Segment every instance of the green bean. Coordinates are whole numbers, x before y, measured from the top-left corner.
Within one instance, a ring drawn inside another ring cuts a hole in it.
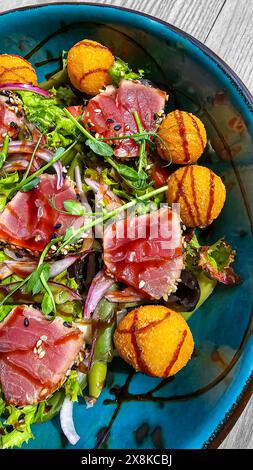
[[[95,361],[88,375],[89,393],[89,394],[92,398],[97,399],[100,395],[105,383],[107,372],[107,363],[105,362],[99,361]]]
[[[89,395],[95,399],[98,398],[102,390],[106,379],[107,371],[107,363],[111,361],[113,357],[113,334],[116,326],[115,313],[117,304],[111,303],[105,299],[102,299],[99,303],[94,315],[94,320],[98,325],[96,333],[96,343],[93,358],[93,364],[88,375]],[[110,318],[110,323],[106,324],[106,323]]]

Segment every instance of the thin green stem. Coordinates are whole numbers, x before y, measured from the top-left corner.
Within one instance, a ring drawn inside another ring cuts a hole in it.
[[[126,135],[128,134],[126,134],[122,136],[115,137],[101,138],[103,137],[97,139],[101,141],[114,140],[122,140],[134,138],[141,138],[145,139],[156,134],[152,133],[153,132],[144,132],[142,133],[137,133]]]
[[[10,138],[8,134],[5,135],[4,140],[1,152],[0,153],[0,169],[1,169],[7,157],[8,153],[8,149]]]
[[[34,159],[36,155],[36,153],[39,147],[41,141],[44,135],[44,134],[41,133],[37,142],[37,143],[35,147],[32,155],[27,169],[22,179],[23,182],[28,176],[30,172],[33,162]]]
[[[74,118],[70,112],[65,108],[63,110],[67,117],[73,122],[83,135],[87,137],[89,139],[95,141],[97,140],[94,136],[87,131],[78,121],[78,120]]]
[[[140,151],[138,168],[138,172],[139,174],[142,170],[143,166],[145,166],[147,158],[146,149],[146,143],[145,138],[140,144]],[[135,110],[133,113],[136,122],[137,128],[140,134],[144,133],[143,132],[143,128],[138,114]]]

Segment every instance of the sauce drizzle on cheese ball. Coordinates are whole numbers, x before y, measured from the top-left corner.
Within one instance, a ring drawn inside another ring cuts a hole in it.
[[[119,354],[123,359],[137,370],[152,376],[161,377],[165,378],[175,374],[187,364],[193,352],[194,344],[191,332],[188,325],[182,316],[178,313],[163,306],[155,305],[146,305],[130,311],[121,321],[114,334],[114,343]]]

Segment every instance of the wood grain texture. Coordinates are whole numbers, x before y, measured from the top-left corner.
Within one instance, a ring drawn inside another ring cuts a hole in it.
[[[169,22],[189,33],[204,43],[219,55],[232,67],[252,92],[253,90],[253,37],[252,32],[253,2],[248,0],[132,0],[100,0],[100,3],[122,6],[147,13]],[[252,425],[253,413],[253,398],[252,398],[231,432],[222,444],[220,448],[247,449],[253,449],[253,429]],[[56,0],[1,0],[0,5],[0,12],[8,9],[43,3],[56,3]],[[90,0],[91,4],[96,1]]]

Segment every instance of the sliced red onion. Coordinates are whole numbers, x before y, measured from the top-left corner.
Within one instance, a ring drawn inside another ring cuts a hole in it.
[[[90,178],[85,178],[85,183],[92,188],[92,189],[97,195],[99,200],[105,200],[106,204],[110,204],[111,206],[113,203],[114,208],[119,207],[117,206],[122,205],[122,200],[110,190],[108,185],[106,183],[102,182],[100,183],[95,181]],[[111,209],[113,208],[112,206]]]
[[[70,255],[62,259],[50,263],[50,277],[54,277],[60,274],[70,267],[75,261],[81,257],[81,252],[80,254],[72,255]]]
[[[75,429],[73,418],[73,403],[67,396],[64,400],[60,413],[60,418],[61,428],[64,434],[70,443],[70,444],[75,445],[80,440],[80,436],[77,433]]]
[[[85,178],[85,183],[89,186],[91,187],[94,192],[98,192],[100,185],[99,183],[95,181],[90,178]]]
[[[37,265],[37,261],[27,261],[29,260],[23,261],[9,260],[5,260],[0,263],[1,270],[0,279],[2,280],[9,276],[10,274],[14,274],[14,273],[21,276],[21,277],[25,277],[30,274],[36,269]]]
[[[104,268],[97,273],[97,274],[93,279],[89,289],[85,304],[84,311],[84,319],[90,319],[92,314],[99,302],[107,291],[113,284],[115,280],[105,274],[105,270]]]
[[[140,295],[138,292],[131,288],[127,288],[122,291],[116,290],[105,294],[105,297],[108,301],[118,303],[124,303],[139,302],[147,300],[148,299],[144,296]]]
[[[6,255],[7,256],[13,260],[18,261],[29,261],[33,260],[33,258],[27,254],[25,255],[19,256],[12,250],[6,247],[3,250]]]
[[[9,250],[5,248],[5,254],[13,259],[10,260],[4,260],[0,265],[2,270],[2,274],[0,274],[0,279],[3,279],[14,273],[20,275],[21,277],[25,277],[33,272],[36,268],[38,264],[37,260],[30,258],[26,258],[22,259],[18,258],[19,257],[14,258],[15,254]],[[67,269],[76,261],[81,257],[87,256],[85,255],[89,254],[84,252],[82,253],[70,255],[60,260],[50,262],[50,277],[52,278],[63,272]]]
[[[68,297],[66,301],[70,302],[73,301],[80,301],[82,300],[80,295],[75,291],[67,286],[63,284],[51,281],[49,281],[49,284],[53,290],[53,294],[55,293],[54,288],[66,293]],[[34,301],[33,294],[31,293],[26,293],[21,287],[22,291],[20,292],[21,291],[14,292],[13,297],[13,301],[19,304],[20,303],[31,303]],[[5,295],[12,291],[14,286],[18,285],[15,281],[11,283],[5,284],[1,284],[0,287],[0,292],[4,294]],[[1,267],[0,269],[0,275],[1,273]],[[11,272],[9,275],[12,274]]]
[[[49,281],[49,285],[51,285],[51,286],[59,289],[65,292],[69,295],[68,300],[68,301],[72,301],[76,300],[81,301],[82,299],[78,292],[73,290],[73,289],[63,284],[56,282],[52,281]]]
[[[82,204],[88,204],[88,201],[86,195],[83,190],[82,186],[82,182],[81,177],[80,167],[77,165],[75,168],[74,172],[75,174],[75,179],[77,187],[81,200]],[[91,213],[91,209],[89,205],[90,211]]]
[[[27,141],[28,142],[18,141],[14,141],[9,143],[8,150],[8,155],[20,153],[33,154],[34,150],[36,146],[36,143]],[[64,185],[63,170],[62,163],[58,160],[53,166],[56,172],[57,176],[57,189],[59,189]],[[47,149],[43,148],[38,148],[36,152],[36,157],[44,161],[49,162],[53,156],[53,152]],[[0,148],[2,148],[2,145],[0,145]]]
[[[26,170],[29,164],[29,159],[24,156],[17,155],[13,155],[13,156],[7,159],[9,160],[5,162],[2,169],[5,173],[11,173],[15,171],[22,171]],[[38,170],[40,166],[36,160],[37,159],[34,159],[31,170],[31,173]]]
[[[37,86],[35,86],[28,84],[9,82],[11,83],[1,84],[0,86],[0,90],[9,89],[7,90],[19,91],[17,90],[24,91],[28,91],[39,94],[46,97],[50,97],[51,96],[49,92],[44,90]]]

